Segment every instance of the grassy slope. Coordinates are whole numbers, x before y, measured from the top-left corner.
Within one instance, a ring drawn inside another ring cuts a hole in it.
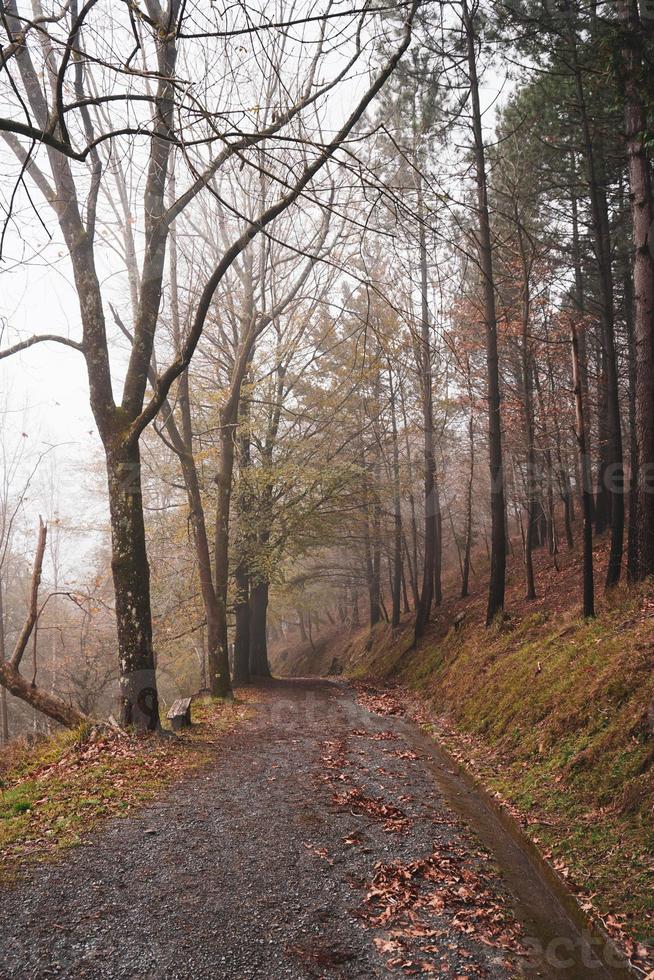
[[[520,563],[515,562],[507,596],[508,620],[487,630],[483,626],[485,594],[482,588],[467,600],[449,601],[436,615],[435,623],[416,651],[411,648],[411,625],[408,621],[393,635],[387,625],[379,628],[371,639],[367,632],[336,644],[332,654],[345,657],[350,675],[397,682],[427,699],[455,753],[466,761],[487,786],[514,807],[533,838],[576,888],[584,892],[612,925],[622,925],[642,941],[654,942],[654,742],[648,729],[647,712],[654,693],[654,592],[652,585],[631,592],[625,587],[600,600],[597,620],[585,623],[580,617],[579,558],[574,555],[560,556],[558,573],[548,555],[538,555],[538,601],[524,602]],[[458,632],[449,629],[455,614],[465,609],[464,627]],[[600,582],[605,558],[601,544],[596,554]]]
[[[0,886],[16,877],[27,864],[55,858],[68,848],[80,843],[83,836],[106,818],[130,815],[158,795],[167,785],[206,763],[217,747],[221,733],[237,724],[246,709],[207,700],[193,703],[193,729],[178,735],[165,737],[153,735],[137,737],[104,727],[64,731],[31,747],[18,740],[0,753]]]

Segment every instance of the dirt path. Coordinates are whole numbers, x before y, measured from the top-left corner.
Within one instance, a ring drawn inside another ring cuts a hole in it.
[[[420,975],[450,978],[537,976],[590,977],[628,976],[625,971],[592,965],[569,916],[514,843],[505,841],[493,820],[415,730],[402,721],[374,716],[358,707],[345,687],[320,681],[276,682],[262,689],[255,719],[225,739],[214,766],[177,786],[138,817],[115,821],[58,864],[36,868],[27,880],[3,894],[0,906],[0,978],[261,978],[369,978]],[[475,826],[482,840],[490,841],[506,875],[501,875],[463,819]],[[526,947],[548,946],[548,957],[516,955],[519,932]]]

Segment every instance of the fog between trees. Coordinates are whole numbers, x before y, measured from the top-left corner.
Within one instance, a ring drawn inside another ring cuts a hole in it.
[[[535,597],[532,551],[584,548],[580,610],[593,616],[595,591],[654,572],[654,518],[651,483],[654,435],[653,262],[651,250],[651,24],[635,4],[423,3],[316,8],[289,3],[234,8],[196,3],[90,3],[2,4],[3,272],[24,275],[26,310],[37,274],[64,277],[71,287],[68,316],[28,323],[9,304],[3,312],[2,369],[33,357],[46,377],[50,345],[64,346],[71,368],[88,386],[88,418],[100,437],[98,458],[79,460],[85,486],[106,500],[108,520],[91,529],[95,552],[76,571],[65,556],[76,549],[70,520],[59,514],[57,449],[37,452],[38,432],[17,433],[11,391],[5,396],[0,537],[1,734],[4,740],[31,727],[114,714],[125,725],[157,727],[161,702],[203,687],[217,697],[269,670],[268,644],[306,642],[340,623],[352,629],[414,614],[417,643],[447,590],[467,594],[473,575],[488,582],[487,623],[503,613],[507,550],[522,551],[526,596]],[[610,540],[606,582],[593,573],[591,545],[598,534]]]

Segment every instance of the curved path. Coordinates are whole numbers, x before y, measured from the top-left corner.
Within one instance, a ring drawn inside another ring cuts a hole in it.
[[[27,879],[3,894],[0,904],[0,978],[214,978],[276,980],[284,978],[380,978],[418,975],[449,978],[571,977],[575,980],[629,976],[624,968],[603,966],[555,891],[493,813],[424,738],[407,722],[372,715],[357,705],[345,685],[318,681],[273,682],[259,689],[257,711],[249,723],[221,739],[214,764],[173,787],[139,816],[113,821],[57,864],[35,868]]]

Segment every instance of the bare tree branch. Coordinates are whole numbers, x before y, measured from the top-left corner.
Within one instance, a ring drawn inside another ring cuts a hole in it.
[[[0,360],[8,357],[20,351],[31,347],[36,344],[46,342],[55,342],[84,353],[84,348],[82,343],[62,336],[50,334],[45,334],[41,335],[35,335],[25,340],[18,342],[10,347],[0,351]]]

